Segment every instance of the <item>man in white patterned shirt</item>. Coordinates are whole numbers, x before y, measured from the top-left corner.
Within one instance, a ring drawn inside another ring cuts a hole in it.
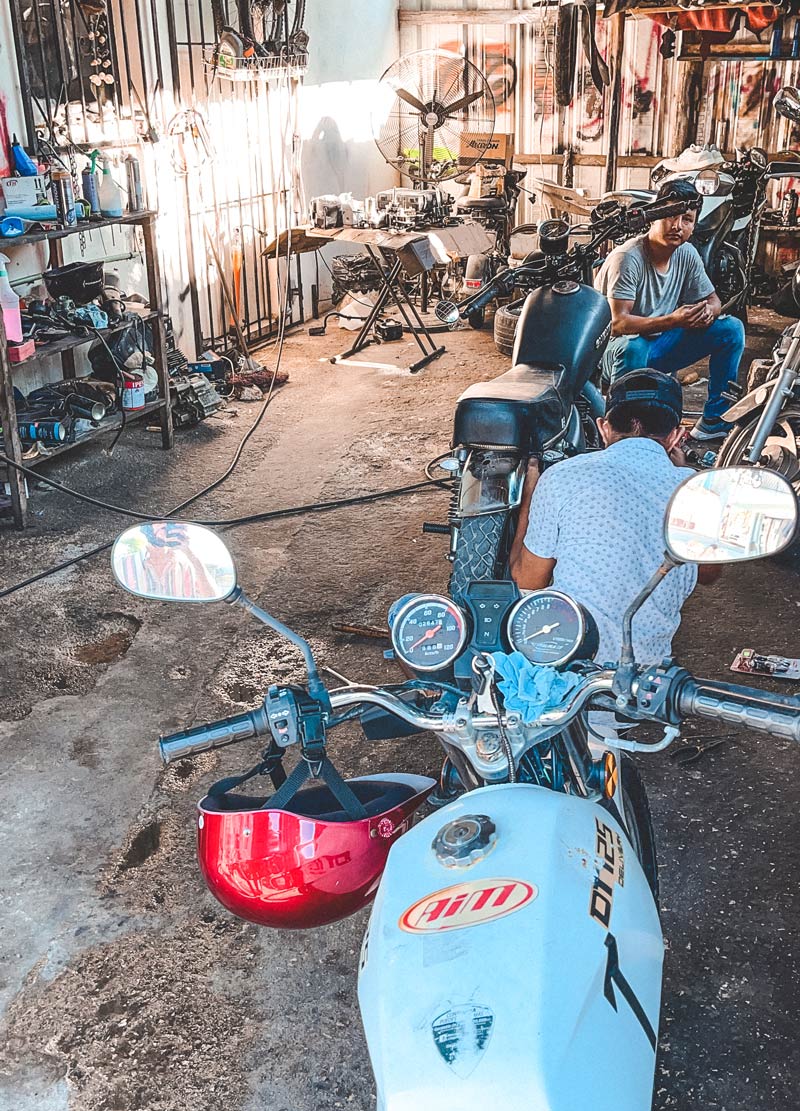
[[[662,562],[664,553],[664,515],[673,490],[693,472],[685,466],[680,450],[682,405],[681,387],[670,374],[646,369],[628,373],[614,382],[607,398],[606,417],[598,422],[606,446],[603,451],[587,453],[556,464],[539,476],[538,466],[533,464],[526,479],[517,530],[510,557],[511,574],[521,589],[541,589],[551,584],[587,607],[599,625],[600,641],[597,662],[617,663],[622,642],[622,615]],[[669,655],[672,639],[679,625],[681,607],[698,582],[713,582],[719,574],[718,567],[686,565],[670,572],[635,617],[633,625],[634,648],[638,663],[656,663]]]

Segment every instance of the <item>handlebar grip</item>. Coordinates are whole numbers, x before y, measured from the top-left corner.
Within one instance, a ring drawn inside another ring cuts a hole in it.
[[[681,716],[698,716],[717,719],[733,724],[800,742],[800,699],[758,689],[707,680],[688,679],[678,694],[678,711]]]
[[[686,212],[690,206],[686,201],[679,201],[659,205],[653,204],[644,207],[640,210],[649,224],[661,219],[676,215],[680,215]]]
[[[800,176],[800,162],[784,161],[776,161],[768,163],[767,170],[767,174],[770,178],[777,177],[796,177]]]
[[[497,280],[499,276],[491,281],[482,289],[459,305],[459,312],[461,317],[464,318],[489,304],[498,294],[501,288]]]
[[[245,713],[202,725],[189,730],[173,733],[159,738],[159,751],[164,764],[169,764],[178,759],[194,756],[206,751],[269,733],[268,719],[262,707]]]

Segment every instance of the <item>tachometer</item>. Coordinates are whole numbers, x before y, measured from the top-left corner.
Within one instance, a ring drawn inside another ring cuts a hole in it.
[[[597,633],[593,621],[582,607],[566,595],[555,590],[540,590],[528,593],[518,601],[508,616],[507,633],[512,649],[519,651],[532,663],[559,667],[580,655],[590,658],[597,647]]]
[[[398,657],[415,671],[438,671],[452,664],[464,648],[467,635],[466,619],[459,607],[446,597],[429,594],[410,595],[393,616],[391,632],[393,646]]]

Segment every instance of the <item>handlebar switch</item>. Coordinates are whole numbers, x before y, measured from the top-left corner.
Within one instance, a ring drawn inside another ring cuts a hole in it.
[[[660,665],[648,668],[641,673],[636,686],[636,699],[637,709],[643,717],[654,718],[661,722],[667,722],[671,724],[679,724],[680,718],[676,712],[677,702],[676,693],[684,676],[688,674],[685,670],[675,666],[669,658]]]
[[[265,702],[265,707],[271,733],[277,745],[282,748],[287,748],[300,741],[299,717],[297,705],[293,692],[289,689],[274,685],[269,688]]]

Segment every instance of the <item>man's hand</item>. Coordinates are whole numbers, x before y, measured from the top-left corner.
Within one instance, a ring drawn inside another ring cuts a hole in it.
[[[712,323],[714,316],[710,307],[705,300],[695,304],[680,306],[672,315],[674,322],[673,327],[696,330],[706,328]]]
[[[671,461],[676,467],[688,467],[688,461],[684,449],[686,437],[684,433],[675,445],[667,452]]]

